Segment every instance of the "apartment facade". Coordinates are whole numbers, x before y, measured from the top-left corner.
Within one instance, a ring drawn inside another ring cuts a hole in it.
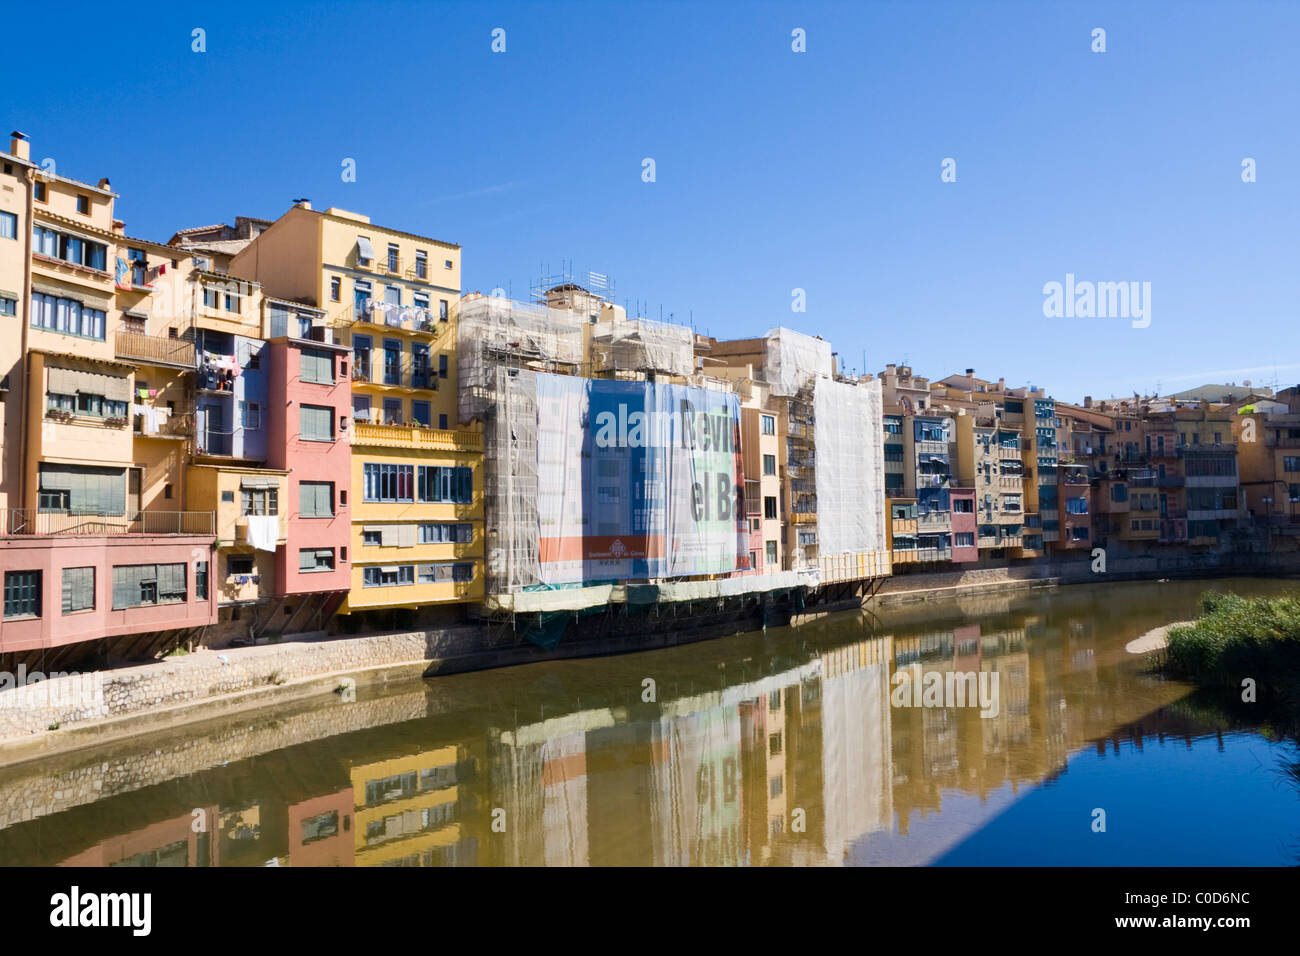
[[[365,216],[333,208],[319,212],[302,202],[263,229],[231,259],[231,273],[263,284],[269,293],[322,311],[332,342],[348,351],[350,406],[344,422],[351,450],[351,539],[347,546],[351,576],[343,613],[444,607],[452,617],[483,594],[482,441],[480,433],[457,426],[455,319],[460,280],[460,248],[453,244],[375,225]]]

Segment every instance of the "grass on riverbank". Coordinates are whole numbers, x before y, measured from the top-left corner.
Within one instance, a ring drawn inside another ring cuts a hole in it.
[[[1247,598],[1210,591],[1201,596],[1201,615],[1193,624],[1170,628],[1166,664],[1170,673],[1207,685],[1228,684],[1239,688],[1244,679],[1252,678],[1260,689],[1270,688],[1285,698],[1296,698],[1300,689],[1300,593],[1270,598]]]

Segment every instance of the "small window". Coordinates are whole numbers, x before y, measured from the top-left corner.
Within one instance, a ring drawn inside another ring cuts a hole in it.
[[[447,270],[451,270],[453,267],[453,261],[448,259],[444,261],[444,268]]]
[[[776,474],[776,456],[765,454],[762,457],[763,475],[771,476]]]
[[[333,548],[309,548],[300,550],[300,572],[316,572],[333,570],[335,566],[335,553]]]
[[[5,296],[0,296],[0,316],[16,316],[16,300]]]
[[[35,201],[43,203],[48,202],[48,196],[47,187],[45,183],[39,181],[34,184],[34,197]]]
[[[448,321],[449,315],[449,305],[448,300],[440,299],[439,302],[439,319],[444,322]]]
[[[208,591],[208,583],[209,565],[207,560],[197,560],[195,566],[195,598],[201,600],[207,600],[209,596]]]
[[[78,214],[88,215],[90,212],[90,201],[88,196],[78,194],[76,204]]]
[[[227,558],[227,576],[244,575],[248,575],[254,572],[255,561],[253,555],[229,555]]]
[[[223,490],[221,493],[221,501],[224,503],[234,503],[234,490]]]
[[[777,498],[774,496],[766,496],[764,499],[764,515],[765,519],[775,519],[778,517],[777,510]]]
[[[440,379],[446,379],[448,376],[448,358],[446,354],[441,354],[439,357],[439,370],[438,374]]]
[[[770,415],[763,415],[761,418],[761,426],[762,434],[767,435],[775,435],[775,417]]]
[[[778,559],[777,552],[777,542],[773,540],[766,542],[766,561],[768,565],[775,565]]]
[[[11,239],[17,240],[17,216],[13,213],[0,211],[0,238]]]
[[[260,419],[260,404],[256,402],[246,402],[240,401],[241,425],[245,430],[259,430],[261,426]]]
[[[170,483],[166,483],[164,486],[164,499],[173,499],[173,485]]]
[[[341,277],[332,277],[330,281],[330,297],[331,301],[338,302],[341,298]]]
[[[448,428],[448,420],[446,414],[439,414],[439,428],[445,430]]]

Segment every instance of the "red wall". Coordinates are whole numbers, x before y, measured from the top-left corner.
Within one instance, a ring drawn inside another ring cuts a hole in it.
[[[5,571],[42,570],[42,604],[40,618],[0,619],[0,652],[22,651],[122,635],[200,626],[217,622],[216,590],[213,584],[215,555],[211,536],[168,536],[126,535],[102,537],[39,537],[17,536],[0,538],[0,583]],[[149,563],[187,563],[187,602],[112,611],[112,566]],[[95,609],[62,614],[62,568],[95,566]],[[195,561],[206,560],[209,566],[208,599],[195,599]]]
[[[276,586],[278,595],[347,590],[351,586],[350,559],[342,560],[343,549],[348,549],[351,537],[351,460],[350,425],[351,413],[350,354],[346,347],[296,339],[274,339],[270,344],[271,365],[269,379],[268,466],[292,471],[288,477],[288,501],[280,504],[288,513],[287,545],[276,552]],[[335,513],[333,518],[302,518],[299,513],[299,483],[304,480],[334,482]],[[299,417],[301,404],[331,406],[334,410],[334,442],[303,441],[299,437]],[[334,385],[301,381],[301,348],[323,349],[334,353]],[[303,572],[299,570],[299,549],[331,546],[337,555],[333,572]],[[348,419],[349,428],[339,428],[342,419]],[[343,496],[348,500],[346,505],[340,503]]]
[[[975,488],[954,488],[949,491],[952,504],[951,520],[953,538],[952,559],[953,563],[978,561],[977,516],[974,509]],[[956,543],[958,533],[972,533],[972,546],[959,548]],[[958,513],[955,503],[960,500],[967,500],[972,502],[970,513]]]

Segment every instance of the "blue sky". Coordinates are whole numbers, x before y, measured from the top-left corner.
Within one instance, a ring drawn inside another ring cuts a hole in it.
[[[4,62],[7,122],[32,136],[34,158],[54,157],[60,173],[92,181],[109,175],[130,234],[165,240],[175,229],[249,215],[275,218],[298,196],[367,213],[377,222],[463,244],[464,290],[505,288],[526,299],[530,281],[567,263],[613,276],[619,301],[730,338],[784,325],[831,339],[848,366],[873,371],[902,360],[933,379],[972,366],[980,376],[1042,386],[1064,400],[1186,388],[1207,380],[1300,382],[1296,288],[1300,185],[1300,3],[1041,3],[677,4],[448,3],[271,5],[230,2],[195,9],[59,7],[60,20],[82,23],[90,45],[59,53],[44,42],[10,43]],[[1151,282],[1151,326],[1138,330],[1125,318],[1044,318],[1042,286],[1070,273],[1082,280]],[[49,37],[51,10],[27,3],[4,14],[10,36]],[[1242,158],[1256,159],[1258,182],[1241,182]],[[791,52],[792,29],[806,30],[807,53]],[[193,28],[206,30],[207,53],[191,52]],[[1106,29],[1106,53],[1090,51],[1094,27]],[[955,159],[957,182],[940,182],[940,163]],[[506,53],[490,51],[495,27],[506,29]],[[343,159],[356,159],[357,182],[341,181]],[[791,311],[792,289],[806,290],[807,311]],[[656,182],[642,182],[643,158],[655,159]]]

